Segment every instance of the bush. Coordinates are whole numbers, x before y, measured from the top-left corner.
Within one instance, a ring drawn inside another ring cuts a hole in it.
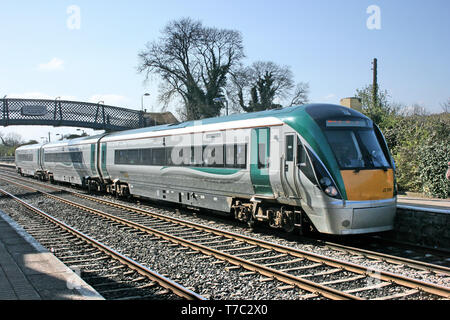
[[[444,198],[449,196],[450,181],[445,179],[445,175],[450,157],[449,145],[450,139],[450,116],[448,112],[450,100],[443,106],[445,113],[428,115],[425,108],[415,104],[409,108],[389,102],[389,93],[385,90],[378,90],[377,102],[372,99],[372,87],[370,85],[356,91],[356,96],[360,98],[363,105],[362,112],[376,123],[382,131],[396,164],[396,177],[399,191],[405,191],[422,192],[429,196]]]
[[[449,181],[445,179],[445,173],[447,169],[447,163],[450,159],[448,141],[450,141],[450,116],[447,112],[443,114],[402,116],[396,116],[395,126],[384,129],[387,142],[396,162],[397,170],[397,182],[400,191],[405,191],[422,192],[429,196],[444,198],[448,198]]]
[[[421,146],[418,159],[418,170],[421,182],[422,182],[422,192],[429,196],[444,198],[449,197],[450,191],[450,181],[445,178],[445,175],[448,167],[447,164],[450,158],[450,148],[448,143],[439,142],[428,145]]]

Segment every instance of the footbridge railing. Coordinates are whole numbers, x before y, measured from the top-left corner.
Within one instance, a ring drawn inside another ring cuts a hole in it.
[[[96,103],[61,100],[27,99],[5,98],[0,99],[0,126],[19,125],[39,125],[62,126],[83,127],[98,130],[116,131],[150,126],[153,122],[147,117],[143,117],[145,112]]]

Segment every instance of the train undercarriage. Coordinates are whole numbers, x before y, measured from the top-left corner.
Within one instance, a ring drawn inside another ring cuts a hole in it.
[[[252,227],[258,222],[266,222],[271,228],[282,229],[287,232],[293,232],[294,230],[298,230],[302,232],[312,231],[312,226],[308,220],[307,216],[303,210],[299,207],[295,207],[286,205],[280,205],[276,203],[265,203],[261,201],[253,199],[250,203],[248,200],[239,199],[234,201],[234,205],[232,207],[232,211],[234,214],[235,219],[245,223]]]
[[[235,219],[246,224],[250,227],[254,227],[256,223],[267,223],[270,227],[283,230],[289,233],[295,230],[301,232],[315,231],[313,227],[304,211],[300,207],[296,207],[287,205],[281,205],[275,202],[268,202],[258,199],[253,198],[251,199],[234,199],[231,206],[231,213]],[[82,188],[87,189],[89,193],[98,193],[104,192],[113,195],[118,198],[130,198],[131,196],[129,187],[127,183],[122,182],[117,179],[113,181],[103,181],[98,178],[84,177],[82,180]],[[43,181],[48,181],[55,183],[52,173],[41,171],[35,173],[34,178]],[[20,170],[19,174],[24,175]]]

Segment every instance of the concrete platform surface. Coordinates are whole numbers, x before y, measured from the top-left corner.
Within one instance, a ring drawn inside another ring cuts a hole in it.
[[[86,283],[75,273],[52,254],[43,247],[21,227],[7,215],[0,210],[0,300],[104,300],[91,286]]]
[[[437,209],[447,211],[450,213],[450,199],[425,198],[414,196],[409,195],[403,196],[405,195],[399,195],[397,199],[397,205],[416,206],[416,207]]]

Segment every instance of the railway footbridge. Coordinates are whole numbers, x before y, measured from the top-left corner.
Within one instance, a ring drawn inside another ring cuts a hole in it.
[[[37,99],[4,98],[0,100],[0,126],[21,125],[40,125],[59,126],[82,127],[97,130],[116,131],[139,128],[150,126],[157,124],[177,122],[173,116],[170,116],[158,114],[129,109],[96,103],[62,100],[57,99],[53,100]]]

